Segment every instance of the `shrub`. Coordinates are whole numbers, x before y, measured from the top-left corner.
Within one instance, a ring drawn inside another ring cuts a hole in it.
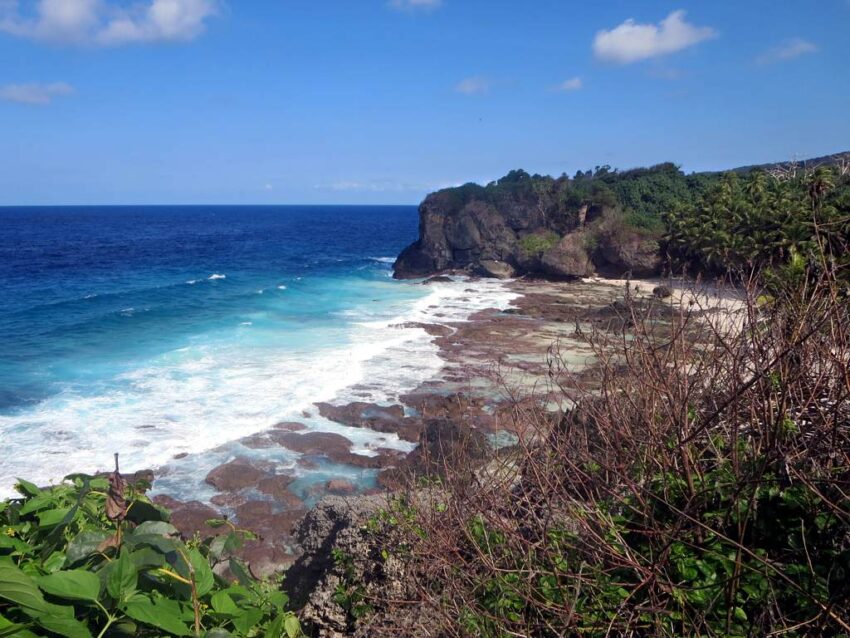
[[[528,235],[522,238],[519,243],[520,247],[527,256],[531,256],[540,257],[557,243],[560,239],[558,235],[552,232],[542,234],[536,234]]]
[[[137,486],[127,485],[117,472],[108,478],[80,474],[70,475],[59,486],[43,489],[21,479],[16,486],[22,497],[0,502],[0,636],[64,636],[68,638],[86,638],[108,636],[262,636],[294,638],[301,634],[297,618],[286,610],[287,598],[274,583],[255,580],[241,562],[230,555],[251,532],[237,529],[225,520],[209,520],[210,526],[231,526],[229,533],[204,540],[196,538],[184,542],[168,520],[168,513],[148,500]],[[225,562],[235,581],[227,582],[212,569]]]
[[[419,506],[415,525],[424,541],[409,533],[411,563],[421,597],[440,620],[432,634],[480,636],[764,636],[850,636],[850,327],[850,309],[833,272],[810,273],[809,279],[766,302],[758,302],[759,286],[748,287],[743,310],[733,323],[697,304],[675,307],[658,300],[638,303],[627,295],[622,306],[629,330],[584,330],[581,334],[600,361],[595,375],[573,375],[552,347],[552,392],[539,400],[570,398],[578,406],[553,423],[544,408],[517,401],[515,412],[519,431],[533,432],[514,451],[471,482],[466,475],[447,475],[430,506]]]

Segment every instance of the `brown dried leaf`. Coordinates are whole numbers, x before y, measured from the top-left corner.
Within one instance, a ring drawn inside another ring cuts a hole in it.
[[[118,548],[120,545],[120,541],[119,534],[117,533],[112,536],[106,539],[99,544],[97,548],[97,552],[103,552],[110,548]]]
[[[116,452],[115,457],[115,471],[109,477],[109,488],[105,508],[107,518],[112,521],[123,521],[127,512],[127,503],[124,495],[126,487],[126,483],[119,472],[118,465],[118,455]]]

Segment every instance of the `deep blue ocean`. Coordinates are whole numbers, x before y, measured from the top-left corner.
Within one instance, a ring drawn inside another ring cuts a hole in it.
[[[0,207],[0,438],[0,497],[9,495],[16,476],[43,483],[59,481],[66,473],[110,468],[113,452],[121,452],[122,469],[158,468],[159,488],[198,497],[208,468],[235,456],[255,453],[232,442],[283,421],[299,420],[311,429],[344,433],[363,454],[378,447],[410,448],[396,437],[333,424],[320,418],[312,404],[317,401],[392,401],[438,372],[442,364],[429,336],[419,328],[399,327],[403,322],[462,318],[479,308],[501,304],[508,298],[497,284],[479,284],[481,294],[471,295],[463,282],[428,285],[391,279],[391,264],[398,252],[418,235],[415,206],[148,207]],[[282,452],[268,462],[293,469],[295,458]]]

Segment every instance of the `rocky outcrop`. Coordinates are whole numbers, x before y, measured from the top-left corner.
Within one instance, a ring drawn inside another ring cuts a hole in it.
[[[533,178],[518,170],[501,180],[486,187],[471,185],[439,191],[428,195],[420,206],[419,238],[399,255],[394,265],[394,277],[399,278],[420,278],[446,272],[459,272],[487,277],[504,278],[527,274],[557,279],[582,277],[598,272],[602,274],[644,276],[657,274],[661,264],[658,241],[631,227],[618,212],[618,205],[608,199],[594,201],[594,189],[572,193],[569,179]],[[555,245],[540,239],[554,237]]]
[[[302,550],[301,555],[288,570],[283,585],[308,634],[322,638],[341,638],[345,636],[371,636],[382,618],[391,617],[394,630],[404,626],[404,617],[421,620],[421,610],[405,605],[391,607],[380,601],[409,600],[413,598],[404,577],[405,563],[385,549],[384,539],[369,532],[367,522],[392,507],[386,495],[346,498],[328,495],[306,514],[296,529],[295,536]],[[354,606],[369,602],[368,613],[362,617]],[[412,636],[423,635],[412,627],[402,635]]]
[[[424,276],[449,269],[464,268],[485,260],[502,261],[511,258],[516,249],[517,237],[515,229],[509,226],[510,220],[522,227],[530,223],[519,209],[515,208],[503,214],[492,205],[478,200],[473,200],[457,208],[450,189],[429,195],[420,206],[419,240],[404,250],[396,261],[395,272],[398,277],[406,278]]]
[[[598,251],[600,264],[599,269],[602,274],[618,277],[629,275],[636,277],[652,277],[660,272],[662,261],[659,250],[659,242],[654,238],[636,231],[630,231],[626,229],[618,229],[600,233]]]
[[[513,277],[516,273],[515,268],[506,262],[498,260],[480,260],[478,263],[478,274],[487,277],[506,279]]]
[[[553,278],[566,279],[590,276],[594,273],[594,265],[587,248],[588,237],[586,232],[578,231],[566,235],[559,240],[557,244],[544,253],[542,257],[542,268],[545,273]]]

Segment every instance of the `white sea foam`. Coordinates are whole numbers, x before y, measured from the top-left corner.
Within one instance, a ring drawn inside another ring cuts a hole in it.
[[[282,284],[277,286],[277,289],[282,290],[286,290],[287,288],[287,286]]]
[[[0,436],[4,441],[5,457],[0,464],[0,497],[10,496],[14,477],[22,476],[41,484],[58,482],[67,472],[109,469],[113,452],[120,451],[122,467],[129,471],[151,467],[164,467],[160,490],[182,486],[193,498],[204,498],[202,480],[206,470],[236,455],[253,453],[232,441],[264,430],[281,421],[299,420],[312,430],[337,432],[350,439],[356,452],[369,453],[378,446],[409,450],[412,445],[393,435],[331,423],[317,416],[313,403],[323,401],[342,403],[359,399],[388,404],[439,372],[442,363],[431,337],[421,328],[398,328],[402,323],[464,321],[475,311],[490,307],[505,308],[515,296],[497,281],[431,283],[424,297],[375,310],[369,303],[360,307],[349,322],[346,347],[325,346],[319,333],[307,349],[285,349],[245,343],[238,339],[207,342],[173,350],[118,376],[111,392],[88,397],[68,391],[53,397],[19,415],[0,416]],[[295,462],[292,453],[278,450],[283,467]],[[169,465],[175,455],[185,453],[191,457]]]
[[[191,279],[193,280],[188,280],[187,279],[186,284],[193,285],[197,283],[198,283],[199,280],[195,279]]]
[[[219,280],[226,279],[226,275],[225,274],[213,273],[208,278],[208,280]]]
[[[395,263],[396,259],[395,257],[370,257],[369,259],[378,263],[391,264]]]

